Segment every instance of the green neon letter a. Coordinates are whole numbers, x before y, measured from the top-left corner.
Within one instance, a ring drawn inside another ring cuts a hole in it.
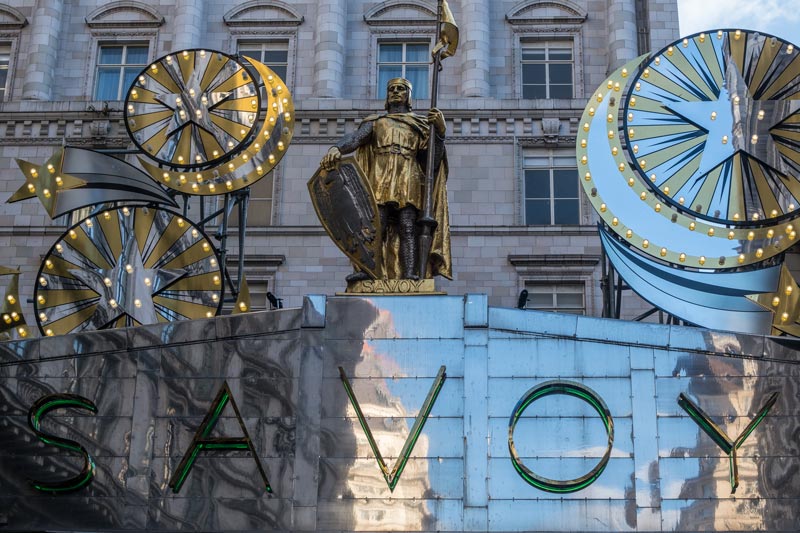
[[[179,465],[173,474],[168,484],[172,489],[174,493],[178,493],[187,477],[199,453],[206,450],[248,450],[254,459],[267,492],[271,493],[272,489],[266,474],[253,445],[227,382],[224,382],[203,421],[198,429],[190,446]],[[221,414],[229,401],[243,434],[241,437],[209,437]]]

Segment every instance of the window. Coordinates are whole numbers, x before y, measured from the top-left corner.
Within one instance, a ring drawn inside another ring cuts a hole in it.
[[[565,224],[580,224],[579,184],[575,158],[566,150],[528,154],[524,158],[524,202],[525,224],[530,225]]]
[[[277,74],[285,83],[290,82],[287,80],[288,68],[288,41],[268,41],[266,42],[240,42],[238,49],[239,54],[249,56],[265,64]]]
[[[525,288],[528,292],[528,297],[526,305],[527,309],[585,315],[584,283],[560,283],[546,284],[534,282],[526,282]]]
[[[8,43],[0,43],[0,102],[5,101],[6,100],[8,77],[11,52],[11,45]]]
[[[272,171],[252,185],[250,188],[250,198],[248,206],[247,219],[247,227],[263,227],[271,225],[272,215],[272,204],[274,177],[275,171]],[[229,219],[229,225],[239,227],[239,214],[238,207],[233,210]]]
[[[571,43],[567,42],[522,43],[522,97],[526,99],[573,99],[573,52]]]
[[[94,100],[123,100],[129,88],[140,71],[146,67],[148,62],[148,45],[114,45],[101,45],[99,51],[96,75],[96,84],[94,94]]]
[[[412,97],[424,99],[429,97],[429,68],[430,60],[429,43],[379,43],[378,64],[378,81],[377,94],[379,99],[386,99],[386,86],[389,80],[400,77],[408,79],[411,83],[413,88]]]

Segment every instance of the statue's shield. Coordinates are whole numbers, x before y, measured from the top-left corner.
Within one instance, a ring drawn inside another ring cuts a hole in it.
[[[381,244],[380,240],[381,230],[377,204],[368,181],[354,158],[348,157],[342,159],[337,168],[331,171],[326,171],[320,168],[308,182],[309,193],[316,212],[324,228],[330,237],[355,265],[375,279],[381,278]]]

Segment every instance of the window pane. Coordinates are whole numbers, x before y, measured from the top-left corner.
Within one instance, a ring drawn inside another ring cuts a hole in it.
[[[251,186],[251,198],[268,199],[272,198],[273,192],[273,188],[274,172],[271,172]]]
[[[523,84],[545,84],[545,64],[523,64],[522,69],[522,76]]]
[[[551,84],[572,84],[572,66],[569,64],[552,64],[548,66],[550,75],[549,80]]]
[[[546,98],[546,85],[523,85],[523,98],[528,99],[542,99]]]
[[[549,309],[553,307],[553,295],[549,293],[537,293],[529,291],[527,307],[543,309]]]
[[[550,200],[526,200],[526,215],[525,220],[527,225],[548,225],[551,223],[550,208]]]
[[[532,156],[534,157],[525,157],[523,163],[526,168],[535,167],[549,167],[550,165],[548,157],[538,157]]]
[[[398,63],[402,61],[402,44],[381,44],[379,52],[379,62],[398,62]]]
[[[288,51],[284,50],[283,51],[277,50],[264,50],[263,57],[262,61],[269,66],[274,69],[271,65],[278,64],[286,64],[288,56]]]
[[[533,60],[545,60],[545,48],[527,48],[522,50],[522,58],[524,61]]]
[[[411,83],[413,88],[412,95],[413,98],[428,98],[428,65],[423,66],[407,67],[406,70],[406,77]]]
[[[577,199],[571,199],[567,200],[561,199],[555,199],[555,205],[554,224],[579,224],[579,205]]]
[[[572,50],[568,48],[551,48],[549,52],[549,60],[572,60]]]
[[[287,79],[287,68],[285,65],[281,66],[276,66],[274,65],[270,67],[285,83]]]
[[[128,46],[127,51],[126,64],[131,65],[145,65],[148,61],[148,46]]]
[[[238,52],[241,54],[247,55],[260,59],[261,50],[262,50],[261,44],[257,43],[239,43],[238,48]]]
[[[407,44],[406,49],[406,62],[421,62],[428,63],[430,59],[428,48],[428,44]]]
[[[556,169],[553,171],[554,193],[555,198],[578,198],[578,184],[577,171],[574,169],[570,170],[562,169]]]
[[[120,73],[119,68],[98,68],[97,83],[95,94],[95,100],[115,100],[118,98],[119,82],[119,77]]]
[[[136,79],[138,74],[142,70],[138,67],[129,67],[124,69],[124,74],[122,90],[122,94],[116,97],[121,100],[125,98],[129,89]]]
[[[123,46],[102,46],[100,49],[100,57],[98,61],[99,64],[115,64],[119,65],[122,64]]]
[[[573,96],[572,89],[572,85],[550,85],[550,98],[557,99],[571,99]]]
[[[251,199],[248,208],[248,219],[247,224],[250,226],[256,226],[260,227],[269,226],[271,217],[271,200],[265,199]]]
[[[385,100],[386,94],[386,87],[389,80],[398,77],[402,77],[402,68],[400,65],[394,66],[379,66],[378,83],[378,97]]]
[[[583,308],[583,293],[572,293],[557,291],[555,295],[556,297],[557,307],[562,308]]]
[[[526,198],[550,198],[550,175],[549,170],[525,170],[525,194]]]

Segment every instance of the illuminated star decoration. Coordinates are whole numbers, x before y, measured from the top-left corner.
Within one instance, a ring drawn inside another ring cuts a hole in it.
[[[732,58],[728,58],[725,65],[725,79],[716,100],[669,102],[663,107],[706,132],[707,138],[698,169],[680,193],[688,197],[695,197],[704,183],[701,179],[714,169],[741,155],[758,160],[761,165],[774,168],[768,161],[770,155],[779,153],[770,131],[771,127],[786,117],[774,115],[781,114],[782,107],[780,101],[754,98],[738,66]],[[736,173],[744,162],[735,160],[733,166],[729,165],[728,173]],[[785,172],[784,168],[776,168],[775,172]]]
[[[95,314],[100,315],[105,325],[113,324],[124,315],[130,317],[137,325],[154,324],[158,322],[158,317],[153,300],[154,295],[164,290],[187,274],[185,270],[157,269],[146,269],[144,265],[138,242],[135,236],[132,217],[123,217],[124,222],[120,229],[123,241],[122,250],[112,269],[71,269],[70,273],[100,295]]]
[[[41,166],[19,159],[15,160],[25,176],[25,184],[10,197],[7,203],[12,203],[34,197],[38,197],[52,219],[56,216],[58,197],[61,191],[83,187],[88,182],[62,172],[63,150],[59,150]]]
[[[781,267],[781,273],[777,291],[773,293],[766,293],[748,296],[749,299],[774,313],[773,326],[773,334],[777,335],[784,334],[800,337],[800,287],[785,264]]]

